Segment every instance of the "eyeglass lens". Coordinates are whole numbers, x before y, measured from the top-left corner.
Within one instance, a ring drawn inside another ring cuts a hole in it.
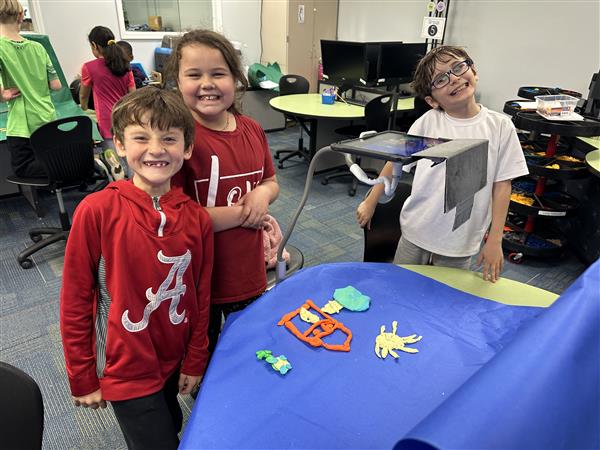
[[[470,66],[469,62],[466,60],[458,63],[453,66],[449,71],[438,76],[433,82],[433,86],[437,88],[443,87],[450,82],[450,74],[457,76],[464,74],[468,70]]]

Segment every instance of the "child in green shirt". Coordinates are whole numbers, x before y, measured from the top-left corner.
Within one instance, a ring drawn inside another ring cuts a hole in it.
[[[47,177],[41,162],[36,161],[29,139],[32,133],[42,125],[56,118],[55,110],[51,100],[49,88],[57,91],[62,87],[47,52],[41,44],[23,38],[19,33],[20,25],[23,21],[23,9],[18,0],[1,0],[0,5],[0,101],[8,102],[7,143],[11,156],[11,163],[14,174],[20,177]]]

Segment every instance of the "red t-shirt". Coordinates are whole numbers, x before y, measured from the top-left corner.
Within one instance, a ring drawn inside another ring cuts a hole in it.
[[[125,75],[119,77],[115,76],[106,66],[104,58],[98,58],[83,64],[82,69],[81,85],[92,86],[95,111],[100,133],[104,139],[108,139],[112,138],[111,127],[111,114],[113,106],[118,100],[129,92],[129,88],[135,86],[133,75],[130,69]]]
[[[236,115],[236,130],[229,132],[222,132],[211,130],[196,122],[194,150],[191,159],[185,162],[179,177],[187,194],[205,207],[230,206],[262,181],[275,175],[275,171],[266,136],[259,124],[250,118],[242,115]],[[266,276],[263,245],[263,230],[238,227],[215,234],[215,252],[212,282],[212,303],[227,303],[241,301],[261,294],[266,288]]]

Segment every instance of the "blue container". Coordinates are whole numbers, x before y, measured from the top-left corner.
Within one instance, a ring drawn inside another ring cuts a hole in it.
[[[322,104],[334,104],[335,100],[335,96],[334,95],[322,94]]]

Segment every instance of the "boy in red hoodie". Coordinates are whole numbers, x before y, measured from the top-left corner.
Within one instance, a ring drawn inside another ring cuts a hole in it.
[[[178,188],[171,188],[171,178],[191,156],[194,139],[194,120],[177,94],[152,87],[147,87],[123,97],[115,106],[112,115],[114,142],[119,155],[126,158],[133,175],[131,179],[113,182],[102,191],[86,196],[76,209],[65,255],[60,311],[61,330],[68,377],[75,405],[97,409],[110,400],[129,449],[177,448],[183,416],[177,400],[177,393],[188,394],[199,383],[208,361],[207,336],[213,256],[213,228],[207,212]]]

